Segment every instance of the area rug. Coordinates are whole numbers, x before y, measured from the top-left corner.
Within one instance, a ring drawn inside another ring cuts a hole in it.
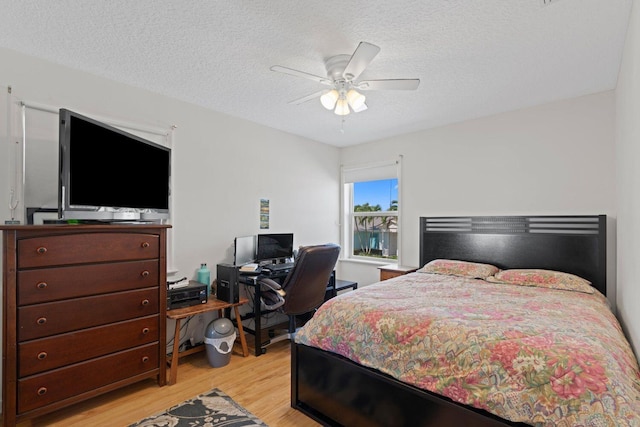
[[[214,389],[171,408],[162,413],[149,417],[129,426],[130,427],[192,427],[196,426],[215,427],[266,426],[263,422],[231,399],[229,396],[217,389]]]

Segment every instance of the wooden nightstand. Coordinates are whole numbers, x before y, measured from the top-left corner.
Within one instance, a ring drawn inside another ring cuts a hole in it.
[[[415,267],[409,266],[404,266],[396,264],[389,264],[378,267],[380,271],[380,281],[386,280],[395,277],[414,272],[419,268]]]

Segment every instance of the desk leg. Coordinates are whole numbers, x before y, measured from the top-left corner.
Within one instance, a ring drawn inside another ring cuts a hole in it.
[[[248,351],[246,339],[243,329],[243,325],[242,324],[238,306],[236,305],[234,308],[235,316],[241,343],[244,358],[248,356]]]
[[[261,297],[261,287],[258,282],[255,287],[254,306],[254,327],[255,331],[254,336],[255,352],[255,356],[259,356],[265,353],[267,350],[262,348],[261,335],[261,309],[260,305]]]
[[[175,327],[174,340],[173,351],[171,360],[170,371],[169,385],[173,385],[177,380],[177,374],[179,358],[180,336],[180,327],[181,319],[175,319]]]

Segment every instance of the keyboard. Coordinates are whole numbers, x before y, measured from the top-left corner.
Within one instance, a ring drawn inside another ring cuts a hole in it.
[[[294,265],[294,263],[280,263],[278,264],[269,264],[263,267],[273,272],[277,272],[279,271],[291,269]]]

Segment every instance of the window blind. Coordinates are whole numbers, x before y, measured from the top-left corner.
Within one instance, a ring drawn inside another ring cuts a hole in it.
[[[371,164],[356,166],[343,166],[343,183],[349,183],[371,181],[387,179],[398,178],[398,160],[393,161]]]

